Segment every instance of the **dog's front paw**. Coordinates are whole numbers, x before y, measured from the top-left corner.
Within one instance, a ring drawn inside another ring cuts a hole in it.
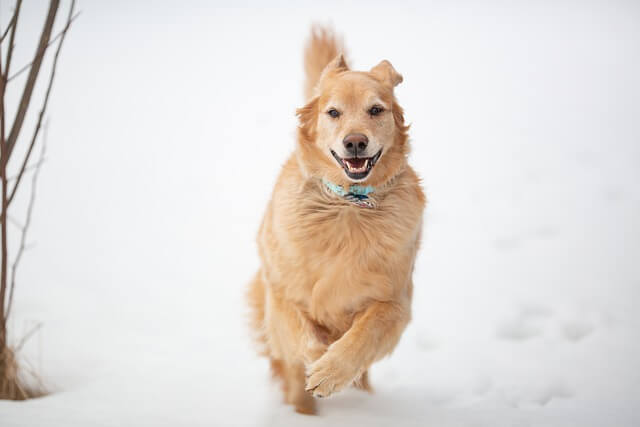
[[[349,363],[339,357],[335,357],[332,352],[328,352],[310,366],[307,377],[306,386],[306,391],[317,397],[326,397],[333,393],[341,390],[352,383],[359,374],[358,369],[353,369]]]

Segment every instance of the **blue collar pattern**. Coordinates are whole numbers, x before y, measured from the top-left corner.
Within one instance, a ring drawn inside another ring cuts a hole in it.
[[[371,186],[350,185],[348,192],[342,186],[323,179],[323,182],[326,187],[335,194],[358,206],[368,208],[375,208],[375,203],[368,195],[375,192],[375,188]]]

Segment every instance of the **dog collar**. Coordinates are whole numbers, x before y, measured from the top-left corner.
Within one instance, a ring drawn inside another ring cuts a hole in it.
[[[323,182],[326,187],[335,194],[358,206],[368,208],[375,208],[375,203],[368,195],[375,192],[375,188],[371,186],[350,185],[348,192],[342,186],[323,179]]]

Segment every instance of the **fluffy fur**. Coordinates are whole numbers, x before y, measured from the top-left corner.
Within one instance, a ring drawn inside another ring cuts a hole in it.
[[[307,104],[298,110],[299,125],[296,149],[284,166],[276,184],[257,237],[261,266],[250,285],[248,298],[252,314],[252,324],[264,355],[270,358],[274,375],[282,379],[285,398],[300,413],[315,414],[314,397],[325,397],[351,385],[370,391],[367,372],[371,364],[393,350],[410,319],[413,267],[420,240],[423,211],[426,201],[417,176],[406,161],[409,148],[402,110],[394,97],[393,88],[403,80],[388,61],[383,61],[366,73],[349,70],[336,37],[326,30],[315,29],[307,46],[305,58]],[[341,153],[344,137],[355,131],[369,137],[369,150],[382,150],[381,156],[367,177],[357,184],[376,186],[376,192],[371,195],[377,206],[373,209],[359,207],[330,192],[321,181],[325,179],[347,188],[354,182],[331,154],[331,149]],[[371,104],[383,107],[382,114],[370,115]],[[340,109],[340,117],[334,119],[326,112],[332,108]]]

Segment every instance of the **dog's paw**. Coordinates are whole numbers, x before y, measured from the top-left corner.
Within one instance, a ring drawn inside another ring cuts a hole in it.
[[[333,357],[333,353],[329,352],[312,364],[308,371],[306,383],[306,391],[317,397],[326,397],[341,390],[352,383],[358,375],[358,371],[351,368],[349,364],[343,361],[338,357]]]

